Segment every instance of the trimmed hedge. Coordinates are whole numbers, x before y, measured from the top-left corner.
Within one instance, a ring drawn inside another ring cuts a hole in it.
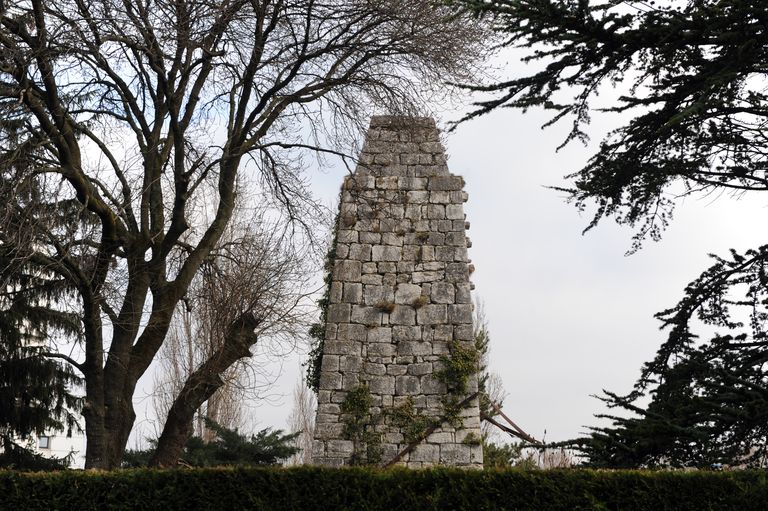
[[[762,471],[716,472],[686,472],[561,470],[547,471],[494,470],[470,471],[451,469],[412,470],[336,469],[300,467],[287,469],[274,468],[163,470],[138,469],[109,472],[70,471],[51,473],[0,472],[0,510],[185,510],[200,509],[208,511],[249,509],[260,510],[405,510],[589,510],[738,510],[768,510],[768,474]]]

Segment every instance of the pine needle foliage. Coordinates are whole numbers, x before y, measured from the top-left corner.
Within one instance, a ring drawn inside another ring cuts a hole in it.
[[[206,418],[206,426],[217,435],[213,440],[207,441],[197,436],[190,437],[186,444],[180,464],[197,467],[275,465],[291,456],[299,450],[292,444],[299,433],[284,434],[282,430],[263,429],[252,435],[244,435],[237,430],[224,427],[211,420]],[[130,450],[126,452],[123,467],[134,468],[147,466],[154,450]]]
[[[27,163],[27,157],[36,151],[33,140],[20,141],[18,132],[20,121],[10,114],[0,120],[0,199],[6,206],[0,238],[0,448],[0,466],[31,470],[64,468],[69,464],[67,459],[47,459],[30,450],[27,440],[33,435],[42,435],[64,430],[69,434],[79,427],[76,416],[81,404],[75,392],[82,379],[70,364],[45,356],[57,339],[75,344],[81,337],[80,318],[68,303],[74,300],[74,290],[68,282],[47,271],[45,260],[32,257],[28,249],[38,241],[28,233],[33,225],[44,223],[55,233],[81,227],[80,211],[72,202],[56,205],[47,203],[42,196],[47,183],[37,175],[22,176],[19,168]]]
[[[462,9],[468,9],[494,26],[503,46],[522,48],[532,73],[470,89],[484,95],[464,121],[501,108],[542,108],[553,113],[547,126],[563,120],[572,124],[564,145],[574,140],[587,142],[590,114],[598,109],[620,115],[622,125],[609,134],[583,168],[569,175],[570,186],[562,188],[579,209],[595,208],[588,230],[607,217],[636,229],[631,253],[649,238],[658,240],[672,217],[675,197],[698,193],[751,193],[768,191],[768,144],[764,135],[768,114],[768,95],[763,87],[768,70],[768,3],[757,0],[691,0],[656,2],[607,0],[460,0],[452,3]],[[687,286],[679,303],[657,314],[668,335],[628,396],[606,391],[601,398],[620,413],[605,414],[613,425],[593,429],[590,435],[575,442],[593,465],[602,467],[742,465],[768,466],[768,339],[765,334],[768,317],[768,245],[713,258],[715,262]],[[611,104],[596,106],[596,96],[614,86],[620,93]],[[702,327],[711,333],[699,338]]]

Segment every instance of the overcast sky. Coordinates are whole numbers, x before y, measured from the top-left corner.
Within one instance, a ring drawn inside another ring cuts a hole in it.
[[[587,148],[577,143],[555,152],[568,126],[540,130],[547,118],[544,113],[502,110],[462,125],[445,139],[451,172],[465,177],[469,200],[465,206],[473,245],[469,252],[475,266],[475,296],[484,302],[491,333],[491,370],[501,375],[508,395],[503,408],[525,431],[555,441],[574,437],[596,422],[592,415],[602,410],[601,402],[589,396],[605,388],[620,392],[629,392],[643,362],[650,360],[664,336],[652,314],[676,303],[685,285],[709,264],[707,253],[724,253],[731,247],[742,249],[759,245],[766,202],[758,197],[735,199],[729,196],[679,199],[674,220],[659,243],[647,242],[641,251],[626,257],[634,231],[607,220],[585,235],[581,234],[591,218],[565,203],[563,194],[545,187],[565,184],[564,175],[582,167],[604,133],[622,119],[597,115],[592,127],[593,143]],[[262,405],[254,411],[260,426],[284,427],[291,405],[290,392],[301,371],[299,357],[286,361],[275,391],[286,396],[272,405]],[[313,191],[328,204],[334,203],[345,169],[337,168],[311,174]]]

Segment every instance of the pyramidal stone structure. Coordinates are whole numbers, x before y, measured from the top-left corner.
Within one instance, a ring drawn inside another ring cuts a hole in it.
[[[380,116],[372,118],[356,171],[345,179],[341,197],[320,378],[313,459],[316,464],[337,466],[360,463],[414,467],[442,465],[482,468],[477,374],[460,370],[474,352],[473,311],[470,295],[468,245],[463,204],[467,199],[462,177],[450,174],[434,120],[427,118]]]

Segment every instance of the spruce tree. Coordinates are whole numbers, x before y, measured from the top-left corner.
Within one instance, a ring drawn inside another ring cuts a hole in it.
[[[69,460],[45,458],[31,451],[27,443],[32,435],[42,435],[64,430],[69,434],[78,427],[77,414],[81,403],[76,393],[81,379],[72,366],[51,353],[53,344],[60,343],[75,346],[81,335],[80,318],[74,305],[75,292],[68,282],[48,271],[44,259],[32,256],[34,245],[39,242],[32,234],[36,225],[43,224],[53,233],[72,229],[80,223],[80,208],[73,203],[53,205],[45,202],[44,190],[47,185],[39,175],[26,172],[34,154],[38,151],[34,136],[23,140],[19,134],[25,119],[17,110],[4,105],[0,122],[0,199],[6,206],[0,233],[0,447],[0,466],[24,469],[48,469],[65,467]]]

